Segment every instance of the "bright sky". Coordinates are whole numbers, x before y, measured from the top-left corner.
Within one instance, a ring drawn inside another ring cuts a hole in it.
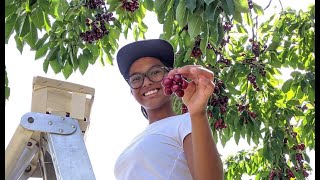
[[[15,42],[13,36],[5,46],[5,60],[11,91],[10,99],[6,103],[5,112],[5,146],[6,148],[16,128],[19,124],[22,116],[31,110],[32,88],[33,76],[41,76],[71,82],[95,88],[95,97],[90,118],[91,122],[86,141],[87,148],[96,178],[97,179],[115,179],[113,173],[114,164],[118,156],[134,137],[144,129],[148,123],[140,111],[140,106],[134,99],[130,92],[129,88],[119,72],[115,61],[114,67],[110,65],[102,66],[98,61],[94,66],[90,65],[84,76],[78,71],[70,76],[68,80],[65,80],[62,73],[55,75],[49,67],[47,75],[43,72],[42,67],[43,59],[34,61],[35,51],[29,51],[29,47],[25,46],[22,56],[15,46]],[[145,38],[158,38],[162,30],[162,25],[158,24],[154,14],[148,13],[144,21],[150,27]],[[224,149],[219,143],[217,148],[224,158],[228,155],[244,149],[250,149],[245,140],[240,140],[239,146],[236,146],[234,142],[228,142]],[[281,1],[285,7],[288,3],[295,8],[305,8],[307,4],[314,3],[314,1],[308,0],[301,4],[302,0],[293,0],[289,1]],[[119,43],[120,47],[128,43],[134,41],[129,31],[128,41],[121,37]],[[311,166],[314,170],[314,151],[310,152]],[[266,4],[270,1],[255,1],[259,4],[263,3]],[[314,173],[308,178],[314,180]],[[272,5],[279,5],[276,0]],[[288,78],[288,73],[286,73],[284,78]],[[270,11],[270,15],[274,13]]]

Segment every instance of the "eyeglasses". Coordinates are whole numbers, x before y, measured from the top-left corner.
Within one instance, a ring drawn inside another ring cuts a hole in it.
[[[137,89],[141,87],[143,85],[145,77],[146,77],[152,82],[157,83],[155,82],[160,82],[164,77],[165,73],[169,71],[170,69],[171,68],[160,66],[150,68],[146,73],[135,73],[131,75],[128,79],[126,79],[129,85],[132,89]]]

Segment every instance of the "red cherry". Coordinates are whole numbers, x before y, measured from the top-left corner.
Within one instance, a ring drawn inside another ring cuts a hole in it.
[[[179,90],[176,92],[174,93],[179,97],[183,97],[184,95],[184,91],[183,90]]]
[[[185,80],[183,80],[181,85],[182,89],[186,89],[188,86],[188,82]]]
[[[168,96],[172,95],[173,92],[172,91],[170,88],[164,88],[164,94]]]
[[[162,86],[169,88],[173,85],[173,80],[167,77],[168,78],[164,78],[162,81]]]
[[[173,76],[173,80],[178,83],[181,82],[182,78],[183,77],[179,74],[176,74]]]
[[[177,91],[181,90],[180,86],[176,84],[177,85],[173,85],[171,88],[171,89],[173,92],[177,92]]]
[[[219,125],[220,127],[220,122],[218,121],[216,121],[214,125],[215,129],[218,129]]]
[[[256,113],[252,112],[251,112],[250,116],[254,119],[256,118]]]

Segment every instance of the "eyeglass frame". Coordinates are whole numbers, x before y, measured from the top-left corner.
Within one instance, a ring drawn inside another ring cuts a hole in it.
[[[162,78],[162,79],[156,82],[152,81],[147,75],[148,72],[154,68],[157,68],[158,67],[163,69],[167,71],[168,72],[174,68],[172,68],[168,67],[159,65],[156,65],[151,67],[144,73],[140,72],[136,73],[133,73],[133,74],[128,77],[130,78],[125,79],[130,87],[130,88],[134,89],[138,89],[142,87],[144,83],[145,77],[147,77],[149,81],[154,82],[152,83],[156,83],[162,81],[165,76],[165,73]],[[136,88],[131,87],[130,83],[129,81],[131,76],[135,75],[137,74],[142,75],[143,79],[142,78],[142,82],[140,86]]]

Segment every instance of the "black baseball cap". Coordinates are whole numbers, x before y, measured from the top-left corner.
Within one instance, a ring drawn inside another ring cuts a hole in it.
[[[127,44],[120,49],[117,54],[117,63],[120,71],[125,80],[129,78],[129,70],[132,64],[137,60],[143,57],[153,57],[159,59],[164,65],[168,67],[173,68],[174,60],[174,51],[172,46],[168,41],[160,39],[151,39],[147,40],[142,40]]]

